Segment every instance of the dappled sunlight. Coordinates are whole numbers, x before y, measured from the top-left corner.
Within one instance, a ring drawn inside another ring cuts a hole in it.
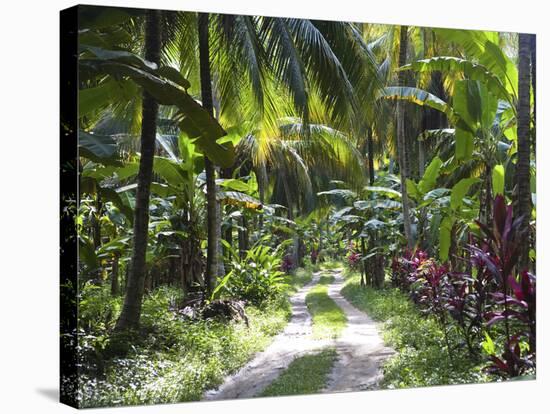
[[[79,77],[67,79],[62,141],[78,156],[61,161],[63,181],[76,187],[62,197],[62,314],[62,401],[80,408],[380,389],[535,378],[536,372],[536,216],[536,37],[526,34],[262,16],[91,6],[78,6],[62,12],[62,50],[71,52],[61,69]]]

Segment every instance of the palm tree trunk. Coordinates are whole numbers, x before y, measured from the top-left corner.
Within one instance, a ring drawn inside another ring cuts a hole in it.
[[[207,254],[205,284],[208,295],[214,287],[218,269],[218,246],[219,242],[218,237],[218,220],[216,196],[215,173],[215,166],[205,155],[205,160],[207,211]],[[198,13],[198,20],[199,49],[200,71],[200,77],[202,101],[203,106],[213,117],[212,87],[211,80],[209,36],[209,13]]]
[[[241,219],[240,227],[241,227],[238,231],[239,253],[241,260],[245,258],[249,248],[248,237],[248,231],[247,227],[248,225],[245,213],[243,212]]]
[[[265,190],[267,186],[266,181],[267,183],[267,174],[265,162],[262,162],[256,171],[258,187],[259,197],[260,203],[261,201],[262,207],[265,203]],[[263,229],[264,219],[264,215],[262,213],[259,217],[259,227],[260,233]]]
[[[362,267],[360,285],[362,286],[366,286],[367,284],[368,270],[367,262],[363,259],[366,257],[366,251],[365,238],[361,236],[361,258],[362,264],[361,269]]]
[[[425,237],[425,230],[427,219],[427,210],[424,206],[420,210],[418,219],[417,228],[417,244],[419,248],[424,249]],[[425,144],[424,140],[419,138],[418,141],[418,176],[420,180],[423,176],[425,171]],[[427,131],[428,119],[428,111],[424,108],[422,115],[422,132]]]
[[[226,205],[225,210],[227,227],[223,233],[223,238],[230,247],[232,247],[233,239],[233,220],[230,216],[231,211],[231,207],[230,205]]]
[[[95,206],[96,210],[93,216],[93,242],[96,249],[101,246],[101,229],[100,220],[101,216],[102,204],[101,197],[99,191],[97,191],[96,198],[96,204]]]
[[[369,183],[372,187],[374,184],[375,179],[374,168],[374,151],[373,132],[371,127],[369,126],[367,129],[367,141],[368,163],[369,179]]]
[[[144,288],[144,283],[146,272],[146,256],[149,216],[149,203],[155,145],[158,109],[158,104],[153,97],[144,91],[142,105],[141,153],[137,183],[136,200],[134,218],[134,239],[130,271],[128,278],[125,298],[121,314],[116,324],[115,331],[121,331],[136,328],[139,324]],[[146,12],[145,32],[145,59],[158,64],[160,60],[161,39],[161,12],[157,10],[150,10]]]
[[[536,155],[536,100],[536,35],[532,34],[530,37],[530,46],[531,68],[531,82],[533,94],[533,127],[531,131],[531,141],[533,153],[536,158]]]
[[[526,230],[522,236],[523,240],[519,244],[520,248],[519,261],[520,270],[528,267],[529,263],[529,223],[531,215],[530,167],[530,59],[530,40],[529,35],[520,33],[519,38],[518,88],[517,128],[518,142],[518,157],[516,169],[516,179],[518,191],[517,196],[517,205],[518,209],[517,216],[522,218],[522,227]]]
[[[292,194],[284,167],[282,168],[281,173],[286,201],[288,210],[287,211],[287,216],[289,220],[294,220],[293,203],[293,199]],[[293,237],[292,260],[292,266],[297,268],[300,258],[299,248],[300,244],[300,239],[296,228]]]
[[[401,181],[402,203],[404,227],[405,235],[409,249],[413,247],[414,243],[411,230],[410,211],[409,200],[406,187],[406,180],[408,176],[407,156],[407,152],[404,126],[405,118],[405,113],[403,104],[399,99],[397,102],[397,142]],[[400,33],[399,64],[399,68],[406,64],[406,59],[408,43],[407,32],[409,26],[401,26]],[[404,86],[405,82],[405,71],[400,71],[398,75],[398,86]]]

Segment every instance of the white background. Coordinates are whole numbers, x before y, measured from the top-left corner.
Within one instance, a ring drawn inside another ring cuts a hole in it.
[[[0,413],[64,413],[74,410],[58,403],[58,208],[59,192],[58,177],[59,119],[58,102],[59,10],[76,4],[70,1],[56,0],[36,2],[8,0],[2,3],[0,47],[0,167],[1,171],[0,204]],[[536,381],[500,384],[437,387],[420,389],[248,400],[232,402],[198,403],[145,407],[106,409],[101,412],[178,413],[203,413],[226,412],[255,413],[338,412],[347,411],[372,412],[377,409],[388,413],[404,410],[408,413],[548,412],[550,385],[548,370],[548,306],[541,297],[550,297],[546,280],[548,276],[548,190],[544,187],[549,178],[550,147],[544,135],[545,110],[550,96],[545,90],[544,81],[550,78],[543,59],[549,55],[549,14],[544,1],[430,0],[351,1],[279,0],[266,2],[245,0],[144,0],[122,1],[106,0],[87,4],[97,4],[318,18],[369,22],[531,32],[537,33],[538,105],[538,230],[538,365]]]

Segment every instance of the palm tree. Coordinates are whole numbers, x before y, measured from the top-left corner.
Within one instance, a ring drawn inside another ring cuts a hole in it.
[[[403,217],[404,229],[408,247],[412,248],[414,244],[411,228],[409,199],[407,192],[406,182],[408,174],[407,155],[407,147],[405,139],[404,119],[405,115],[404,107],[402,102],[398,99],[396,112],[397,114],[397,142],[401,184]],[[399,56],[399,67],[403,67],[406,63],[408,40],[407,34],[408,26],[401,26],[400,31]],[[398,75],[398,86],[405,86],[405,74],[402,70]]]
[[[357,112],[355,87],[366,79],[365,74],[376,72],[376,67],[369,54],[365,54],[360,36],[353,25],[339,22],[321,22],[298,19],[274,18],[258,18],[247,16],[210,15],[199,14],[197,19],[200,78],[203,106],[212,113],[212,102],[215,97],[218,110],[216,114],[222,124],[229,125],[234,120],[251,119],[255,129],[260,126],[263,143],[264,154],[253,161],[257,169],[261,169],[262,157],[271,150],[267,139],[278,127],[279,115],[290,115],[285,109],[281,110],[274,98],[276,90],[288,96],[283,106],[293,108],[293,115],[298,115],[307,126],[317,107],[322,108],[329,118],[349,128]],[[208,212],[208,252],[206,277],[212,287],[217,275],[216,269],[220,254],[219,229],[221,221],[214,212],[215,194],[214,166],[206,160]],[[182,28],[180,39],[174,42],[179,45],[193,42],[192,33]],[[181,67],[190,72],[196,70],[196,66],[182,55]],[[189,24],[188,15],[182,21],[182,27]],[[297,201],[290,197],[289,208]]]
[[[205,166],[207,194],[207,256],[205,282],[207,292],[211,292],[214,287],[218,271],[219,249],[218,229],[220,226],[216,197],[215,170],[215,166],[208,157],[205,157]],[[198,26],[200,74],[200,79],[202,103],[203,107],[213,116],[212,87],[210,60],[209,25],[209,13],[199,13],[197,22]]]
[[[518,86],[517,129],[518,137],[518,154],[516,170],[517,196],[517,216],[521,218],[524,229],[529,229],[529,224],[531,216],[530,164],[530,81],[530,35],[519,33],[519,41]],[[519,264],[520,268],[527,268],[529,263],[529,232],[525,231],[523,240],[520,244],[521,248],[520,253]]]
[[[149,203],[157,125],[158,103],[148,92],[144,91],[142,101],[141,154],[139,168],[134,219],[134,240],[130,270],[123,307],[115,328],[116,332],[138,327],[139,324],[146,272],[146,255],[149,219]],[[157,10],[150,10],[146,12],[145,25],[145,59],[156,64],[160,64],[161,38],[161,12]]]

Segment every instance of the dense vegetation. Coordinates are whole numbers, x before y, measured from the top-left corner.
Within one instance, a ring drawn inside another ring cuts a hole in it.
[[[79,18],[79,147],[80,197],[76,219],[79,244],[79,285],[62,287],[67,298],[78,291],[78,331],[63,333],[63,346],[71,346],[76,335],[80,378],[76,402],[85,407],[198,400],[270,343],[290,318],[289,296],[311,281],[313,270],[348,266],[349,279],[342,293],[350,302],[383,323],[385,339],[397,352],[384,366],[384,386],[399,387],[486,381],[536,374],[535,130],[535,47],[531,35],[308,20],[82,6]],[[331,348],[296,360],[263,394],[272,395],[320,391],[337,355]],[[316,337],[336,338],[347,324],[345,314],[326,293],[331,279],[323,276],[306,297]],[[307,382],[301,382],[303,370],[314,373]]]
[[[374,318],[383,323],[383,336],[385,341],[398,352],[384,365],[384,380],[383,387],[396,388],[451,384],[484,382],[491,379],[482,371],[486,363],[479,360],[472,360],[464,350],[459,336],[453,333],[450,341],[454,347],[451,361],[448,354],[445,335],[435,319],[426,317],[416,309],[408,297],[397,289],[389,286],[382,290],[376,290],[371,287],[364,288],[360,286],[359,276],[355,274],[349,280],[341,293],[356,307],[367,312]]]

